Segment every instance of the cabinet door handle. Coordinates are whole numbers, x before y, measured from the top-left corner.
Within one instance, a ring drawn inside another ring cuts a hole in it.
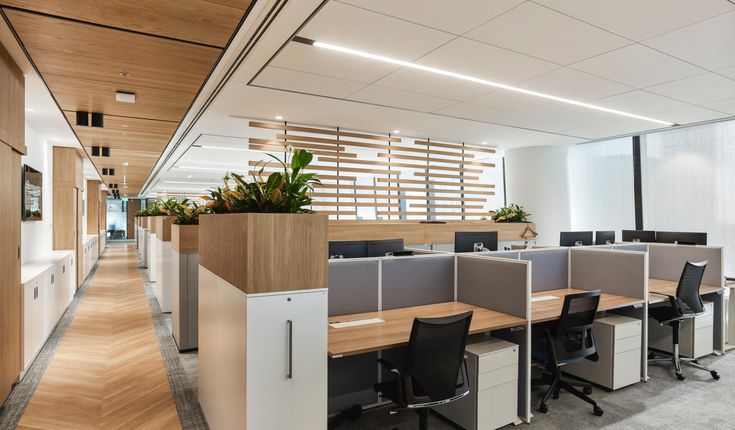
[[[288,368],[287,379],[293,379],[293,320],[287,320],[288,342]]]

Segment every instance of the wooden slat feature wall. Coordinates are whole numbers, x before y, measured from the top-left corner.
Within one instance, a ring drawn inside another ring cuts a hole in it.
[[[77,201],[81,196],[81,191],[83,187],[83,162],[81,156],[75,148],[63,147],[53,147],[53,250],[75,250],[79,253],[82,231],[81,227],[82,211],[82,205]]]
[[[25,88],[24,76],[21,70],[15,63],[9,53],[0,44],[0,143],[4,143],[24,155],[26,154],[25,137]]]
[[[87,180],[86,197],[86,206],[87,210],[86,225],[88,235],[95,235],[99,234],[99,230],[103,228],[100,223],[101,208],[100,207],[100,181],[94,180]]]
[[[496,152],[493,148],[459,143],[437,143],[430,140],[416,140],[409,142],[394,136],[347,131],[328,128],[259,121],[249,121],[250,127],[275,131],[275,139],[250,138],[247,145],[252,150],[286,152],[289,147],[308,149],[314,153],[315,159],[307,171],[316,173],[322,184],[312,193],[313,209],[320,213],[340,215],[347,209],[349,214],[356,212],[354,208],[375,208],[375,214],[392,220],[416,216],[431,219],[445,219],[488,216],[485,203],[495,192],[495,184],[482,183],[482,176],[496,167],[495,163],[483,159]],[[364,185],[355,183],[360,176],[368,176],[382,184]],[[265,167],[265,175],[279,170],[279,165],[272,163]],[[251,161],[249,167],[263,166],[257,162]],[[321,211],[320,208],[337,208],[333,211]]]

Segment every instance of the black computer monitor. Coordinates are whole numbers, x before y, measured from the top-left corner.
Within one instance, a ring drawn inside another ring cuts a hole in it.
[[[478,244],[478,250],[482,250],[497,251],[498,243],[498,231],[492,231],[490,232],[455,232],[454,252],[475,252],[475,244]]]
[[[593,231],[580,231],[578,232],[560,232],[560,246],[576,246],[579,241],[583,245],[593,245]]]
[[[403,239],[391,239],[387,240],[377,240],[367,241],[367,251],[368,257],[379,257],[384,256],[389,253],[402,253],[404,250],[404,244]]]
[[[638,230],[622,230],[622,242],[637,242],[652,243],[656,242],[656,231]]]
[[[329,241],[329,258],[363,258],[368,256],[367,245],[367,241]]]
[[[656,231],[656,242],[661,243],[673,243],[693,245],[707,245],[707,233],[695,232],[668,232]]]
[[[609,243],[615,243],[615,231],[595,231],[595,245],[603,245]]]

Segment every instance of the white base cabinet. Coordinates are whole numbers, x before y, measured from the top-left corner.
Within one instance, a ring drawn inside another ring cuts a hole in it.
[[[76,291],[76,272],[74,264],[73,251],[55,251],[52,255],[43,260],[23,264],[21,272],[22,304],[22,376],[28,368],[71,302]]]
[[[148,282],[156,282],[157,271],[158,267],[157,257],[159,252],[158,247],[160,243],[155,234],[148,233],[147,255],[148,257],[147,265],[148,269]]]
[[[713,353],[714,349],[714,338],[713,334],[714,322],[714,302],[704,302],[705,312],[694,318],[686,320],[681,323],[679,340],[680,342],[680,356],[699,358]],[[673,333],[671,327],[667,325],[660,326],[658,322],[651,318],[648,325],[648,339],[649,347],[667,352],[672,352]]]
[[[485,430],[496,429],[518,421],[518,365],[519,349],[518,345],[507,341],[494,338],[486,338],[481,342],[469,344],[466,348],[467,361],[470,383],[470,393],[465,397],[457,401],[435,408],[434,410],[467,430]]]
[[[83,245],[82,259],[83,267],[82,265],[84,281],[86,280],[92,269],[96,263],[99,257],[99,240],[98,236],[86,236],[83,242],[82,247]]]
[[[327,289],[319,289],[248,295],[199,265],[199,400],[211,430],[238,430],[327,429]]]
[[[641,377],[641,347],[642,325],[641,320],[629,317],[616,315],[612,315],[602,318],[596,319],[593,326],[593,335],[598,351],[599,360],[595,362],[586,360],[565,367],[563,371],[612,390],[618,389],[639,382]]]
[[[172,310],[171,273],[172,259],[171,241],[166,241],[156,240],[156,267],[154,271],[155,279],[154,292],[162,312],[169,314]]]

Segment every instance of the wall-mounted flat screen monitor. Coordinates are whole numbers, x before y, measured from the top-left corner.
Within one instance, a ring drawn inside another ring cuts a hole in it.
[[[22,217],[23,221],[38,221],[42,220],[42,173],[34,169],[27,165],[24,165],[22,182],[23,186],[22,195]]]

